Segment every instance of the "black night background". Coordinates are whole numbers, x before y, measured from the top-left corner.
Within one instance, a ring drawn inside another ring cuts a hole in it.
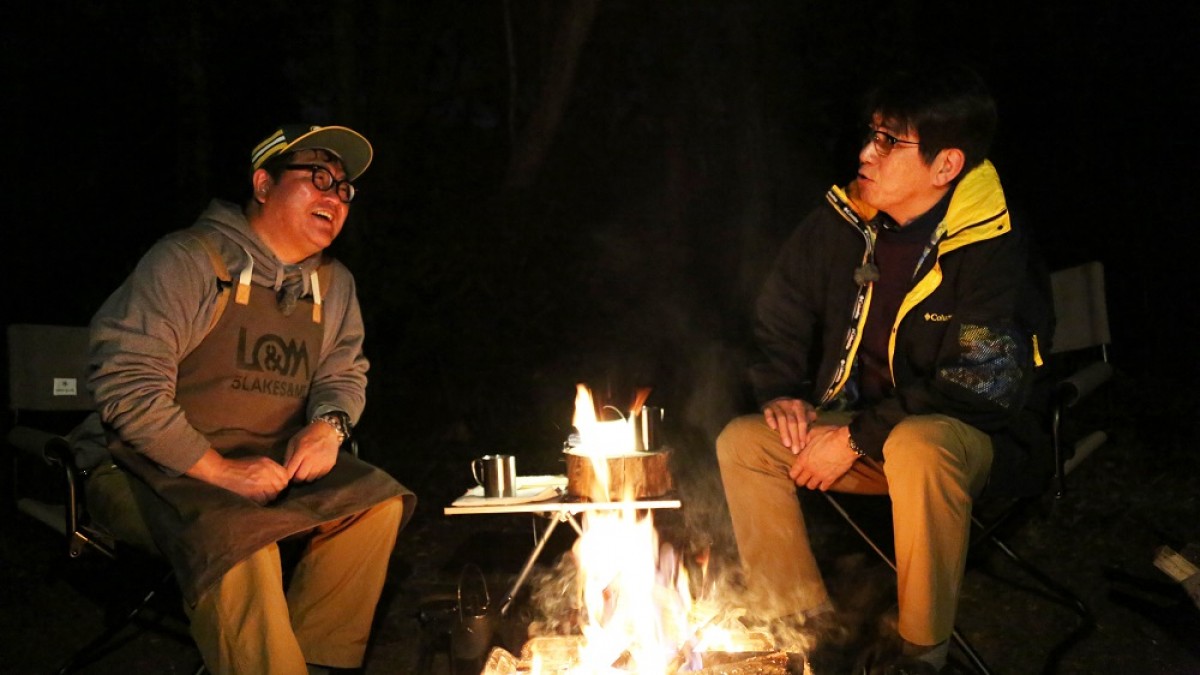
[[[248,149],[283,122],[345,124],[366,134],[377,153],[334,253],[354,271],[367,326],[367,354],[372,364],[363,453],[421,494],[424,523],[438,521],[443,502],[465,488],[467,459],[490,451],[518,454],[523,472],[552,471],[570,420],[574,383],[589,382],[605,399],[624,404],[637,386],[649,386],[696,471],[711,469],[711,439],[746,404],[742,381],[752,300],[779,244],[830,185],[853,177],[861,122],[856,98],[875,76],[912,57],[969,63],[982,72],[1000,105],[1000,133],[992,155],[1015,215],[1033,228],[1052,269],[1096,259],[1105,264],[1118,386],[1109,405],[1121,453],[1090,467],[1118,505],[1152,487],[1155,523],[1181,541],[1197,541],[1197,497],[1170,492],[1196,487],[1197,377],[1200,373],[1194,268],[1198,79],[1192,66],[1200,14],[1195,3],[1050,1],[554,0],[104,2],[47,0],[4,10],[3,97],[6,141],[3,323],[84,323],[158,237],[189,224],[211,197],[244,198]],[[1197,672],[1200,654],[1167,638],[1112,626],[1131,672]],[[16,626],[32,609],[0,600],[0,626]],[[1080,564],[1146,559],[1146,551],[1104,551]],[[418,587],[414,563],[402,561],[397,584]],[[1061,672],[1099,672],[1070,657]],[[1125,517],[1122,507],[1105,505],[1096,519]],[[378,659],[372,672],[405,672]],[[460,557],[439,567],[453,580]],[[431,546],[416,529],[409,546]],[[31,644],[19,663],[38,663]]]

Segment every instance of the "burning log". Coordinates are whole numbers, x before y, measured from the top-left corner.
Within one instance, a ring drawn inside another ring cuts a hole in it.
[[[559,672],[579,666],[578,655],[582,636],[543,636],[532,638],[522,647],[520,660],[499,646],[492,648],[481,675],[517,675],[536,672]],[[744,652],[705,652],[703,656],[704,666],[699,670],[689,672],[694,675],[789,675],[789,654],[781,651],[748,651]]]
[[[579,666],[578,659],[582,636],[542,636],[532,638],[522,647],[520,660],[501,647],[492,648],[481,675],[517,675],[534,672],[559,672]],[[786,652],[748,651],[744,652],[706,652],[703,656],[704,666],[699,670],[689,672],[695,675],[787,675],[789,671],[789,657]]]
[[[699,675],[785,675],[789,674],[788,655],[785,651],[762,653],[745,652],[727,653],[706,653],[704,657],[705,666],[699,670],[693,672]]]
[[[669,451],[638,452],[600,457],[596,457],[570,452],[565,453],[568,481],[567,492],[571,497],[591,499],[595,501],[624,501],[660,497],[670,492],[674,488],[669,468]],[[595,463],[601,461],[606,464],[608,472],[607,493],[603,490],[604,480],[597,477]]]
[[[514,675],[520,671],[518,661],[511,653],[500,647],[494,647],[489,654],[484,666],[482,673],[489,675]]]
[[[522,665],[528,666],[534,662],[539,661],[544,664],[553,664],[564,667],[573,667],[578,665],[580,652],[583,640],[583,635],[568,635],[562,636],[551,635],[532,637],[522,646],[520,660]]]

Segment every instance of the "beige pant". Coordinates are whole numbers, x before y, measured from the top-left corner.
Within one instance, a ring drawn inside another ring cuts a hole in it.
[[[315,528],[310,534],[285,593],[279,547],[275,544],[267,545],[231,569],[190,608],[185,604],[191,631],[208,670],[213,674],[290,675],[306,673],[306,663],[342,668],[361,667],[374,614],[403,515],[403,500],[398,496],[362,512]],[[93,504],[112,504],[123,498],[132,499],[125,473],[108,467],[89,478],[89,498]],[[121,540],[152,546],[141,518],[119,518],[115,512],[101,521]],[[92,499],[104,495],[114,499]]]
[[[993,451],[990,438],[978,429],[945,415],[910,416],[893,429],[883,447],[884,463],[862,458],[829,489],[842,492],[891,496],[898,581],[899,631],[904,640],[924,646],[946,641],[952,632],[969,541],[972,500],[982,489],[991,466]],[[794,457],[760,414],[740,417],[730,422],[717,439],[717,452],[726,496],[752,603],[770,617],[814,610],[829,600],[808,537],[796,487],[787,474]],[[825,413],[816,423],[847,424],[851,416]]]

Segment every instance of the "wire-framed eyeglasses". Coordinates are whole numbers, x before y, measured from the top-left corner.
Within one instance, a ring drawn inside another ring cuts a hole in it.
[[[913,141],[901,139],[881,130],[876,129],[872,127],[868,127],[865,133],[864,144],[867,142],[872,142],[875,148],[877,155],[881,157],[887,157],[897,145],[905,145],[918,146],[920,141]]]
[[[354,185],[349,180],[337,180],[327,168],[318,164],[289,164],[284,167],[289,170],[304,170],[311,171],[311,180],[314,187],[321,191],[335,190],[337,195],[342,202],[349,204],[354,198],[357,191]]]

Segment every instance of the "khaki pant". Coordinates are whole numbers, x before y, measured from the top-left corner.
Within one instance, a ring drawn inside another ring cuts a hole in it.
[[[208,670],[213,674],[288,675],[307,673],[306,663],[342,668],[361,667],[376,606],[380,596],[403,513],[403,500],[398,496],[362,512],[315,528],[309,535],[286,592],[278,545],[267,545],[231,569],[201,597],[195,607],[186,607],[192,633]],[[102,508],[100,520],[117,538],[144,546],[153,546],[141,518],[126,517],[137,513],[124,471],[107,467],[88,478],[89,502]],[[108,508],[125,500],[130,509]]]
[[[946,641],[952,632],[969,541],[972,500],[983,488],[994,456],[990,438],[978,429],[945,415],[910,416],[893,429],[883,447],[884,463],[862,458],[829,489],[842,492],[891,496],[898,578],[899,631],[904,640],[924,646]],[[717,452],[728,505],[752,603],[770,617],[811,611],[830,601],[810,545],[795,485],[787,474],[794,457],[759,413],[731,420],[717,439]],[[817,424],[847,424],[852,417],[844,414],[822,414]]]

